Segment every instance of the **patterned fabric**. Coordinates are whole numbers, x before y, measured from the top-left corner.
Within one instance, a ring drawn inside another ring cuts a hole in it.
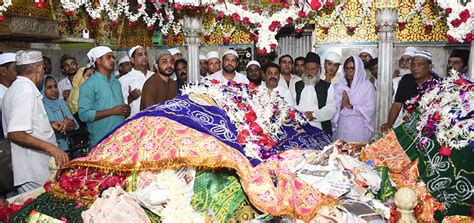
[[[196,177],[194,185],[194,195],[192,199],[191,204],[195,210],[204,210],[208,208],[211,209],[214,215],[219,222],[228,222],[234,212],[245,199],[245,195],[240,184],[237,176],[226,170],[222,170],[220,171],[199,171],[196,173]]]
[[[176,99],[167,101],[164,103],[152,106],[134,116],[116,128],[118,129],[127,124],[142,117],[166,117],[191,128],[214,137],[227,145],[232,147],[244,155],[244,149],[237,140],[237,130],[233,123],[229,120],[224,111],[213,105],[212,99],[206,96],[195,96],[193,99],[188,96],[181,96]],[[332,142],[332,138],[320,130],[308,124],[303,126],[299,125],[293,120],[288,120],[282,127],[282,134],[274,137],[278,138],[277,143],[277,150],[284,150],[296,147],[304,149],[316,149],[321,150],[327,145]],[[262,161],[249,158],[253,166],[257,165]],[[104,137],[104,139],[108,137],[116,131],[113,131]]]
[[[441,220],[444,216],[455,215],[471,215],[471,209],[474,205],[474,154],[469,145],[461,150],[452,149],[452,156],[444,156],[438,153],[440,146],[437,141],[433,137],[423,144],[419,144],[418,133],[415,128],[419,121],[419,115],[415,112],[409,116],[409,120],[395,130],[398,140],[411,160],[418,160],[419,177],[425,183],[430,194],[445,206],[443,213],[437,213],[437,221]]]
[[[275,216],[289,216],[306,220],[313,218],[320,207],[335,204],[335,200],[324,195],[292,174],[290,170],[292,162],[301,158],[302,154],[315,152],[311,150],[287,150],[280,154],[281,159],[269,159],[254,167],[246,157],[239,151],[218,140],[213,136],[197,131],[175,121],[162,117],[152,117],[148,116],[129,121],[127,125],[120,126],[114,133],[104,140],[86,157],[74,160],[61,170],[58,174],[57,179],[63,174],[67,174],[73,169],[80,167],[92,167],[129,175],[133,171],[156,170],[186,166],[206,167],[211,169],[228,168],[235,170],[239,176],[241,185],[252,204],[261,211],[269,213]],[[53,190],[60,194],[64,194],[72,199],[76,199],[73,194],[68,194],[55,183]]]

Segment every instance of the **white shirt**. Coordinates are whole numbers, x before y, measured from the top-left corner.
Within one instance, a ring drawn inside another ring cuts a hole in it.
[[[65,78],[60,81],[59,81],[58,85],[59,93],[59,98],[64,99],[63,95],[63,91],[70,90],[72,89],[72,84],[67,76]]]
[[[281,73],[280,75],[280,79],[278,85],[280,88],[284,88],[288,90],[291,93],[295,91],[295,85],[298,81],[302,80],[299,76],[291,74],[291,76],[289,84],[289,86],[285,80],[283,75]],[[296,95],[294,94],[292,94],[293,99],[291,100],[296,101]]]
[[[294,103],[293,97],[291,93],[288,89],[283,87],[278,86],[272,90],[272,92],[274,91],[278,92],[279,95],[283,97],[285,101],[293,107],[294,105],[295,107],[295,101]],[[259,86],[260,90],[268,90],[267,86],[266,86],[265,82],[261,82],[263,83]]]
[[[124,100],[125,103],[129,103],[127,99],[129,95],[129,85],[131,88],[131,90],[137,89],[142,90],[143,86],[146,81],[150,77],[155,73],[153,72],[148,70],[146,76],[140,71],[133,69],[130,72],[118,79],[121,85],[122,92]],[[130,104],[131,110],[130,118],[131,117],[132,117],[140,111],[140,107],[141,97],[139,97],[139,98],[135,100]]]
[[[18,76],[6,93],[3,103],[3,111],[2,115],[3,127],[5,134],[12,132],[23,131],[38,139],[57,145],[55,134],[52,128],[42,102],[42,95],[31,80],[22,76]],[[40,184],[44,184],[48,179],[51,174],[48,165],[49,160],[51,156],[43,151],[27,148],[10,141],[11,145],[12,162],[14,177],[14,185],[17,186],[29,182],[34,182]]]
[[[299,105],[294,106],[299,112],[306,112],[311,111],[314,118],[310,123],[313,126],[322,129],[321,122],[331,120],[336,112],[336,105],[334,93],[334,89],[332,85],[328,88],[327,97],[325,106],[319,109],[318,105],[318,101],[316,93],[314,86],[306,86],[306,84],[301,93]],[[296,96],[296,91],[292,94]]]
[[[206,77],[207,80],[217,80],[222,83],[224,84],[228,84],[229,80],[228,79],[224,77],[222,70],[221,70],[211,75]],[[235,77],[234,75],[233,81],[240,83],[248,84],[250,83],[246,76],[240,73],[236,72],[235,73]]]
[[[2,107],[3,99],[5,94],[8,89],[7,87],[1,84],[0,85],[0,111],[2,111]]]

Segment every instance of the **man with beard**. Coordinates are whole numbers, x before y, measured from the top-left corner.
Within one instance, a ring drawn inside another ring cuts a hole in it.
[[[298,75],[296,76],[301,77],[304,72],[304,62],[305,58],[303,57],[297,57],[295,60],[294,71],[295,75]]]
[[[179,93],[179,92],[187,82],[187,61],[183,59],[178,59],[180,60],[175,61],[175,69],[174,71],[177,76],[177,93]]]
[[[260,86],[262,82],[262,73],[260,65],[258,61],[252,60],[250,61],[249,61],[246,67],[246,72],[248,80],[257,86]]]
[[[246,76],[240,73],[236,72],[236,70],[238,66],[239,60],[237,52],[234,50],[228,50],[224,52],[222,62],[223,60],[222,70],[219,71],[213,74],[206,79],[211,80],[217,80],[221,83],[227,84],[230,81],[234,81],[238,83],[250,84],[249,83],[249,81]]]
[[[284,55],[279,58],[279,65],[281,74],[279,82],[279,86],[287,89],[291,92],[294,88],[295,87],[295,83],[301,80],[301,78],[297,76],[292,74],[293,70],[293,60],[291,56],[287,54],[288,55]]]
[[[221,61],[219,57],[219,55],[216,51],[212,51],[208,53],[207,54],[207,62],[206,60],[207,68],[207,73],[206,77],[208,77],[221,69]]]
[[[53,128],[59,130],[64,127],[64,123],[60,122],[50,122],[46,113],[41,99],[42,95],[38,88],[43,82],[44,74],[43,61],[41,52],[37,51],[18,51],[16,57],[16,67],[18,74],[17,78],[13,83],[5,94],[2,118],[4,131],[10,141],[12,157],[12,164],[14,179],[14,185],[17,186],[19,194],[29,191],[42,186],[47,181],[51,174],[48,165],[50,158],[54,157],[58,166],[63,166],[69,161],[68,154],[58,147]]]
[[[276,91],[279,95],[283,97],[286,102],[292,106],[294,106],[294,101],[291,92],[286,88],[282,87],[278,85],[280,77],[280,69],[278,65],[274,63],[270,63],[266,65],[265,74],[265,83],[260,86],[260,90],[266,90],[271,92]]]
[[[313,52],[309,52],[305,59],[305,72],[302,77],[302,80],[297,82],[295,85],[295,91],[292,92],[296,99],[296,109],[304,113],[312,126],[322,129],[326,134],[332,135],[332,131],[331,120],[336,112],[336,104],[334,94],[334,90],[330,83],[325,82],[324,80],[320,80],[320,56]]]
[[[59,91],[59,98],[63,98],[66,102],[69,95],[70,91],[72,87],[72,83],[74,76],[78,70],[77,65],[76,59],[70,55],[66,54],[64,54],[60,59],[60,63],[62,74],[66,76],[65,78],[60,81],[59,81],[58,85]]]
[[[165,53],[159,56],[154,67],[156,71],[145,83],[143,87],[143,91],[140,106],[140,110],[143,110],[150,106],[170,100],[177,96],[177,82],[170,78],[173,73],[175,65],[175,61],[173,56],[169,52],[165,52]]]
[[[389,115],[387,123],[383,124],[380,128],[381,131],[384,132],[396,125],[396,121],[402,108],[405,108],[407,101],[415,96],[419,94],[420,90],[424,84],[432,81],[439,78],[431,72],[432,66],[432,57],[431,53],[424,51],[417,51],[414,55],[411,64],[411,70],[412,74],[408,74],[403,76],[400,82],[399,87],[397,91],[395,96],[395,100],[392,104]]]
[[[199,55],[200,71],[200,73],[201,79],[206,77],[207,75],[208,69],[207,64],[207,60],[206,56],[201,54],[202,55]]]
[[[375,58],[375,52],[374,50],[369,48],[364,48],[366,49],[361,50],[359,54],[359,58],[361,58],[363,62],[366,73],[366,80],[370,80],[370,78],[372,78],[370,71],[368,67],[370,60],[373,60],[371,59]]]
[[[341,60],[341,55],[335,52],[331,51],[327,53],[324,63],[324,71],[321,75],[321,79],[327,82],[328,83],[334,84],[338,82],[339,82],[339,78],[338,71],[342,61]]]
[[[133,116],[140,111],[140,104],[142,89],[145,81],[153,75],[153,72],[148,70],[148,56],[146,50],[141,46],[137,45],[129,50],[128,55],[130,57],[133,67],[131,71],[121,78],[119,80],[124,100],[131,108],[131,116]]]
[[[459,74],[463,74],[465,75],[468,70],[468,62],[470,53],[468,50],[454,49],[451,53],[448,60],[447,68],[446,72],[447,76],[450,76],[452,72],[451,73],[452,69],[456,70]]]
[[[124,104],[124,101],[120,83],[113,74],[115,63],[115,58],[111,49],[104,46],[99,46],[90,50],[87,55],[91,62],[94,63],[95,70],[93,74],[80,86],[80,90],[78,104],[78,112],[80,120],[86,123],[89,134],[90,148],[91,149],[108,133],[124,121],[130,114],[130,106]]]
[[[399,69],[396,69],[392,77],[393,79],[393,99],[395,96],[396,91],[397,93],[398,86],[400,81],[404,75],[411,73],[411,62],[414,55],[416,51],[418,51],[416,48],[412,47],[407,47],[398,62]]]
[[[52,71],[52,67],[50,58],[49,58],[45,56],[43,56],[43,63],[45,72],[45,76],[50,75],[51,75]]]

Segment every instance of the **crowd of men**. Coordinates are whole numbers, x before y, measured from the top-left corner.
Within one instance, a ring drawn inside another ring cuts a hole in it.
[[[11,143],[14,183],[19,192],[26,192],[43,185],[49,177],[48,161],[50,157],[54,157],[58,165],[63,165],[70,160],[70,143],[65,146],[60,146],[60,139],[67,139],[70,132],[86,127],[89,137],[89,149],[96,145],[103,137],[129,117],[150,106],[175,98],[187,81],[187,63],[178,49],[174,48],[160,53],[152,66],[154,71],[150,70],[148,53],[144,47],[136,46],[130,49],[127,54],[117,62],[118,76],[114,71],[116,62],[113,50],[104,46],[99,46],[92,49],[87,53],[91,63],[80,69],[75,58],[66,54],[60,58],[61,73],[66,77],[58,82],[45,76],[51,74],[51,61],[38,51],[23,51],[0,54],[0,101],[4,136],[9,139]],[[344,58],[336,52],[328,52],[323,62],[318,54],[310,52],[304,57],[293,58],[289,55],[279,56],[278,64],[267,61],[249,61],[244,74],[236,70],[241,60],[235,50],[227,50],[221,55],[214,51],[199,56],[201,81],[217,80],[225,85],[230,81],[247,84],[252,83],[264,91],[277,91],[288,104],[304,114],[311,124],[337,139],[353,142],[368,142],[377,127],[374,123],[376,108],[377,59],[370,50],[362,50],[359,55]],[[399,65],[392,75],[394,92],[393,103],[387,122],[379,127],[384,131],[396,125],[397,119],[407,100],[416,95],[423,84],[440,78],[432,69],[432,55],[428,52],[408,47],[399,59]],[[453,50],[449,57],[446,73],[448,76],[453,68],[461,73],[466,73],[468,64],[469,50]]]

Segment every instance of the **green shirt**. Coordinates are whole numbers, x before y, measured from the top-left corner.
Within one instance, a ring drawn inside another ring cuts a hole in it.
[[[110,81],[103,75],[96,71],[96,72],[80,86],[80,92],[78,104],[78,113],[81,120],[86,123],[89,132],[90,148],[91,149],[108,133],[124,121],[125,117],[123,116],[115,115],[109,116],[100,120],[96,120],[96,112],[111,109],[118,105],[124,104],[123,96],[122,95],[120,82],[112,75],[110,75]]]

